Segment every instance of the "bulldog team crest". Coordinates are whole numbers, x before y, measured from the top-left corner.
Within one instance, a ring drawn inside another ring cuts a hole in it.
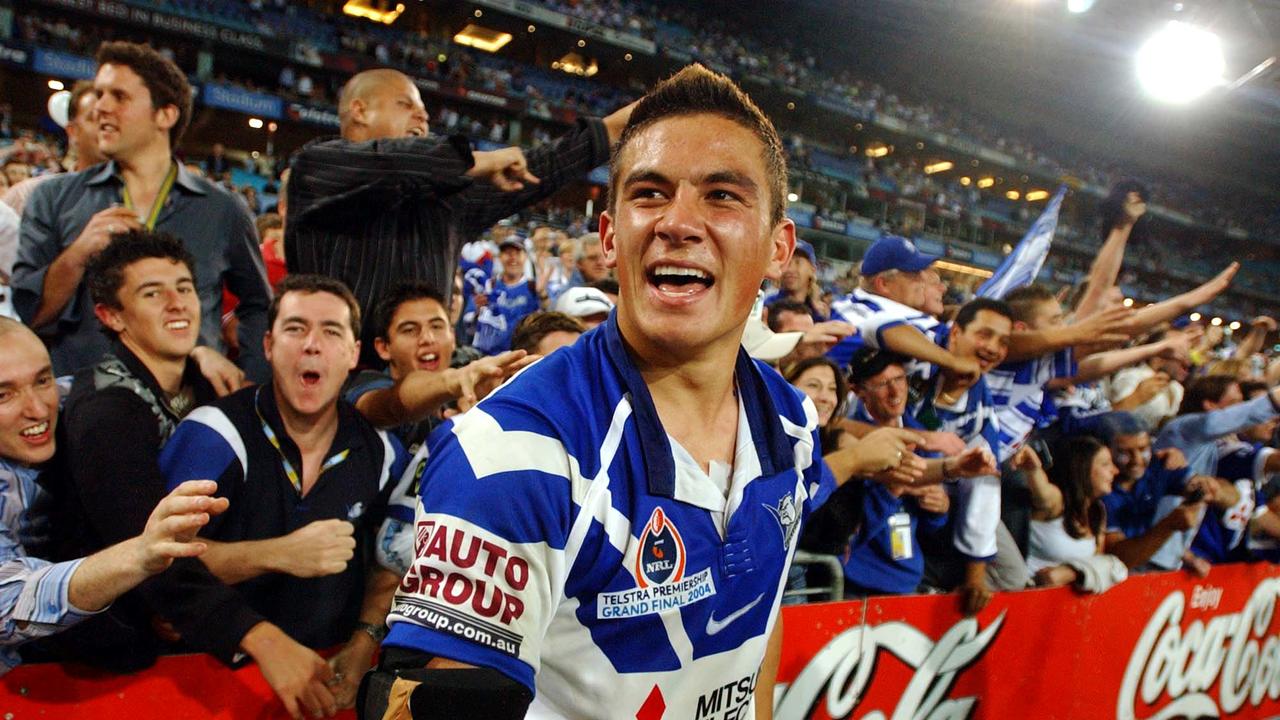
[[[677,582],[683,578],[686,556],[684,544],[679,532],[660,507],[653,511],[639,539],[639,551],[636,556],[635,575],[640,588]]]

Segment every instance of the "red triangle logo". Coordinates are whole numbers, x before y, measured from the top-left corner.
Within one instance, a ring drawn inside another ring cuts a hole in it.
[[[661,720],[664,714],[666,708],[665,701],[658,686],[656,684],[635,716],[636,720]]]

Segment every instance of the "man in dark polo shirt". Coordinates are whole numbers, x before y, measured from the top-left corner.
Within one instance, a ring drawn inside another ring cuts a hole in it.
[[[181,239],[194,259],[202,310],[200,345],[221,352],[220,326],[223,284],[240,300],[237,306],[242,366],[251,379],[262,382],[269,374],[260,349],[270,295],[252,221],[243,203],[208,181],[190,174],[173,156],[191,117],[190,87],[183,72],[148,46],[123,42],[102,44],[97,57],[99,68],[94,81],[99,147],[110,162],[46,181],[33,192],[23,216],[12,282],[15,310],[48,344],[55,371],[62,376],[96,363],[110,347],[99,330],[83,271],[89,259],[118,233],[143,227],[167,231]],[[207,376],[212,364],[228,365],[225,359],[200,350],[196,357]]]
[[[159,580],[169,583],[169,616],[187,644],[233,662],[244,652],[256,659],[265,677],[290,712],[299,717],[300,708],[315,716],[352,703],[359,678],[371,663],[398,576],[375,565],[375,538],[406,460],[401,448],[388,433],[376,430],[339,396],[347,374],[357,363],[360,316],[354,297],[338,280],[314,275],[289,275],[283,281],[269,311],[271,329],[263,341],[273,378],[194,411],[181,423],[160,455],[160,468],[172,486],[194,477],[218,479],[219,491],[236,510],[222,515],[201,534],[212,542],[266,542],[292,533],[317,520],[351,524],[351,559],[340,572],[306,579],[279,573],[258,574],[246,561],[242,580],[232,588],[188,575],[190,563],[179,564]],[[345,643],[328,665],[313,651]]]
[[[418,90],[410,78],[396,70],[378,69],[357,74],[344,86],[339,102],[341,137],[318,140],[304,147],[295,160],[288,190],[289,218],[286,228],[287,265],[292,272],[318,273],[341,279],[351,287],[366,315],[396,280],[422,280],[437,288],[451,288],[460,248],[503,217],[539,201],[609,160],[610,145],[616,142],[634,105],[629,105],[602,119],[582,119],[563,137],[530,152],[527,161],[519,147],[473,153],[465,137],[427,138],[428,116]],[[366,333],[366,361],[376,365],[371,336]]]

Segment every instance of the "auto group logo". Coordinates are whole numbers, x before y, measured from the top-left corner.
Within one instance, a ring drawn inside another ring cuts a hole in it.
[[[1239,713],[1246,703],[1254,707],[1280,699],[1280,636],[1272,629],[1277,599],[1280,595],[1280,578],[1268,578],[1258,583],[1240,612],[1219,613],[1189,621],[1184,628],[1183,618],[1188,602],[1182,590],[1169,593],[1150,617],[1127,663],[1117,703],[1117,720],[1164,720],[1183,717],[1218,717]],[[1220,588],[1196,586],[1191,594],[1190,610],[1215,610],[1223,593]],[[1156,711],[1149,710],[1166,699],[1168,703]],[[1217,685],[1217,697],[1209,693]]]
[[[662,508],[658,507],[654,510],[639,539],[639,551],[636,557],[635,575],[640,588],[677,582],[682,579],[684,573],[686,554],[682,538],[675,525],[667,517]]]
[[[961,672],[977,661],[994,640],[1005,620],[1004,611],[981,632],[976,618],[966,618],[955,624],[936,641],[907,623],[894,621],[872,626],[856,626],[837,635],[821,649],[786,688],[775,711],[775,717],[788,719],[813,717],[848,718],[859,708],[861,718],[880,720],[887,718],[946,718],[958,720],[972,717],[978,698],[971,696],[953,698],[947,697]],[[880,651],[894,655],[914,670],[914,675],[898,698],[896,706],[887,714],[883,709],[859,707],[874,676]]]

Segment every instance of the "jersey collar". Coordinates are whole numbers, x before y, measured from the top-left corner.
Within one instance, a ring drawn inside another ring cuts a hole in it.
[[[649,391],[621,337],[616,310],[611,312],[604,327],[606,355],[621,381],[632,410],[641,447],[650,494],[670,498],[675,497],[675,467],[672,449],[659,419]],[[762,476],[775,475],[794,465],[794,453],[760,369],[740,346],[734,370],[739,396],[747,417],[756,454],[759,459]]]

